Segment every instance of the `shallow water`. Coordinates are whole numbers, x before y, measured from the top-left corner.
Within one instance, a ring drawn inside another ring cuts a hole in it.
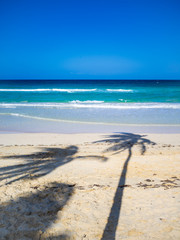
[[[114,126],[121,126],[125,125],[134,126],[173,126],[180,127],[180,81],[118,81],[101,81],[78,80],[68,81],[36,81],[0,81],[0,123],[1,121],[0,131],[6,131],[8,127],[14,126],[13,130],[16,131],[18,123],[28,119],[35,120],[62,124],[62,122],[73,123],[103,124]],[[8,122],[11,118],[11,123],[7,124]]]

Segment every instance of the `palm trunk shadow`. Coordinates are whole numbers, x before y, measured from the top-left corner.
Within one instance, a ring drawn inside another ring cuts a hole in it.
[[[139,146],[141,151],[141,155],[143,155],[146,151],[146,145],[155,145],[156,143],[149,140],[149,139],[145,138],[146,135],[135,134],[131,133],[123,133],[117,134],[116,132],[116,134],[108,136],[107,136],[105,140],[101,140],[96,142],[106,142],[113,143],[113,145],[106,149],[105,152],[114,152],[114,154],[116,154],[126,150],[128,150],[128,156],[123,166],[118,185],[115,194],[113,201],[113,203],[107,222],[106,226],[105,226],[101,240],[115,240],[116,231],[117,229],[118,223],[120,216],[122,204],[122,200],[124,191],[124,187],[126,180],[127,168],[132,155],[132,150],[133,146],[137,145]]]
[[[123,184],[124,186],[126,181],[126,176],[128,164],[130,160],[132,153],[132,151],[130,147],[128,150],[129,151],[128,156],[124,164],[123,169],[121,173],[119,181],[114,198],[113,204],[109,215],[108,220],[103,233],[101,240],[109,240],[107,239],[115,240],[116,229],[117,229],[119,219],[121,210],[123,194],[124,190]]]

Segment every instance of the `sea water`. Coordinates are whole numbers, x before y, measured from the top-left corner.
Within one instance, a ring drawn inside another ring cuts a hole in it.
[[[180,81],[166,80],[167,81],[133,80],[57,80],[29,80],[9,81],[0,81],[0,131],[29,131],[33,129],[40,130],[42,125],[50,133],[53,126],[62,126],[63,123],[74,124],[79,124],[78,126],[85,124],[93,125],[120,126],[167,126],[180,127]]]

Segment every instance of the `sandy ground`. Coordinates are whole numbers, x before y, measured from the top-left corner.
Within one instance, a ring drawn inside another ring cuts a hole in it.
[[[159,239],[163,240],[180,239],[180,135],[176,134],[149,135],[126,133],[118,134],[72,134],[0,134],[0,239],[72,239],[83,240],[144,239]]]

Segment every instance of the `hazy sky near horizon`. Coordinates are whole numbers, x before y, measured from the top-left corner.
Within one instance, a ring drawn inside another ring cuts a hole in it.
[[[180,0],[25,0],[0,0],[0,79],[180,79]]]

